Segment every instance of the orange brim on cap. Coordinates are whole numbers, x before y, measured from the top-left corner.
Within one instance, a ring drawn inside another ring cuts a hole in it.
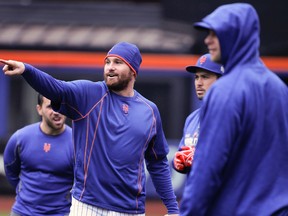
[[[142,61],[142,58],[139,50],[137,46],[133,44],[126,42],[119,42],[111,48],[107,54],[106,58],[109,56],[113,56],[119,58],[125,62],[132,70],[136,74],[138,74],[139,68]]]
[[[129,63],[130,62],[128,62],[122,57],[118,55],[114,54],[109,54],[103,59],[106,60],[106,58],[111,57],[116,57],[120,59],[125,62],[134,73],[137,77],[137,72],[135,70]]]

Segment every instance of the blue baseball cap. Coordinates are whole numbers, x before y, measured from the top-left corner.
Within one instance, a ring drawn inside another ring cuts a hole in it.
[[[107,54],[105,58],[105,59],[110,56],[116,57],[119,58],[125,62],[132,70],[135,74],[138,74],[139,69],[140,65],[142,62],[142,57],[138,48],[136,45],[126,42],[121,42],[114,45]]]
[[[220,64],[216,63],[211,60],[211,58],[210,54],[204,54],[206,55],[202,55],[197,61],[196,65],[188,66],[186,67],[186,71],[194,73],[196,73],[196,70],[199,69],[203,69],[209,72],[215,73],[219,75],[223,75],[224,71],[224,67]]]

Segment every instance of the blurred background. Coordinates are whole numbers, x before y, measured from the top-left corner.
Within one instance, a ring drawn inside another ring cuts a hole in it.
[[[143,57],[143,63],[135,86],[136,90],[157,104],[162,118],[164,130],[170,146],[169,160],[171,160],[181,138],[184,122],[189,113],[198,108],[199,102],[195,95],[193,76],[185,71],[185,67],[190,64],[194,64],[199,56],[207,52],[203,42],[205,36],[203,32],[195,31],[192,25],[211,12],[219,5],[238,1],[192,0],[136,0],[132,1],[88,0],[0,0],[0,58],[19,60],[33,65],[60,79],[66,80],[87,79],[94,81],[102,80],[103,62],[106,53],[116,42],[125,41],[136,44],[141,50]],[[0,195],[14,196],[14,192],[5,179],[5,174],[3,164],[3,153],[7,141],[13,132],[26,125],[39,120],[36,110],[36,92],[20,77],[5,77],[1,72],[0,79]],[[287,26],[288,16],[287,10],[288,2],[284,0],[268,0],[260,1],[240,1],[251,3],[256,9],[259,15],[261,26],[261,40],[260,53],[263,58],[264,63],[286,83],[288,83],[288,30]],[[185,176],[172,171],[173,184],[177,197],[181,198]],[[159,199],[148,175],[147,180],[147,194],[149,201]],[[3,207],[0,201],[0,212]]]

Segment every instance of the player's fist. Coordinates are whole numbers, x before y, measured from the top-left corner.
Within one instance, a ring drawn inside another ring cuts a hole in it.
[[[181,151],[184,156],[185,161],[184,162],[184,166],[187,167],[191,167],[192,165],[195,152],[195,146],[182,146],[181,149]]]
[[[183,171],[185,167],[185,160],[186,160],[184,155],[181,151],[177,151],[174,156],[174,161],[173,161],[175,169],[181,171]]]

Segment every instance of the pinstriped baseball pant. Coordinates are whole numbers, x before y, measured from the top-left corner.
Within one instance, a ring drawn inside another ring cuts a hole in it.
[[[90,205],[83,203],[79,201],[72,197],[72,205],[70,209],[70,213],[69,216],[145,216],[145,214],[133,214],[117,212],[104,209]]]

